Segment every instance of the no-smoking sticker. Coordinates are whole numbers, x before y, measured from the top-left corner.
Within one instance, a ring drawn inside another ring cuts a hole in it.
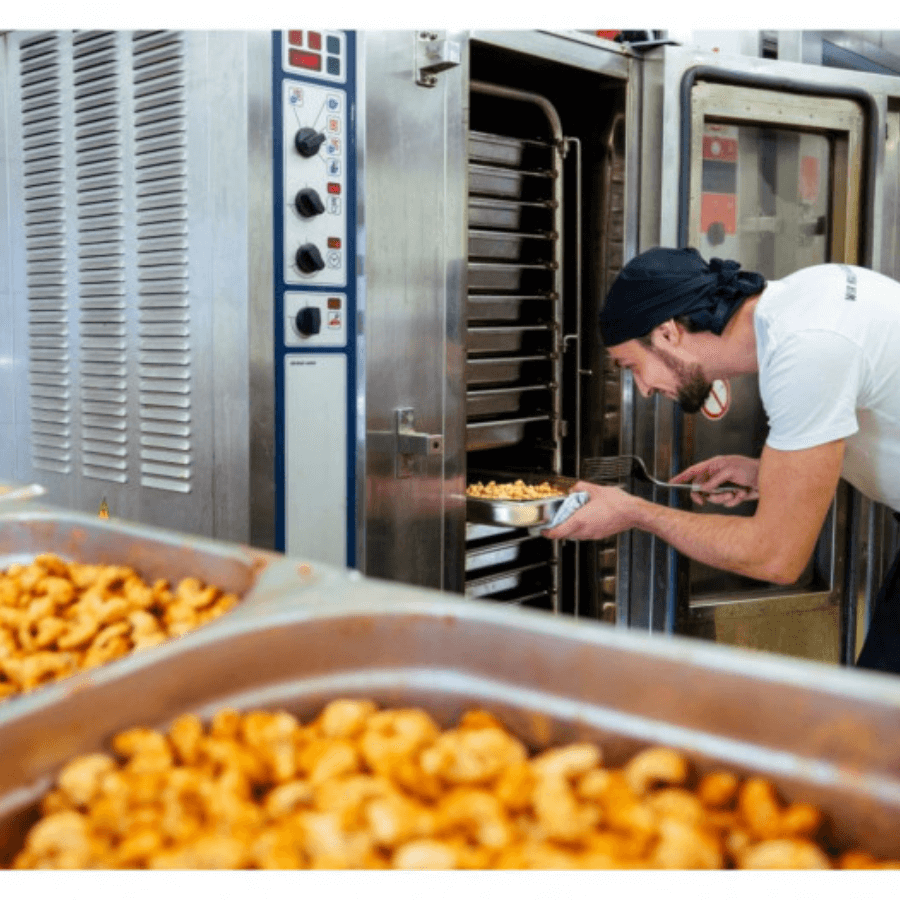
[[[717,379],[713,381],[711,390],[701,408],[701,412],[707,419],[715,421],[724,417],[730,406],[730,387],[728,381]]]

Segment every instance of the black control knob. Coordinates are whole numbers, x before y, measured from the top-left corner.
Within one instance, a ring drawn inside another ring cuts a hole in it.
[[[295,257],[296,263],[301,272],[307,274],[311,274],[325,268],[325,263],[318,248],[314,244],[308,243],[300,246]]]
[[[321,312],[319,308],[315,307],[304,307],[299,310],[296,315],[295,320],[298,331],[303,335],[309,336],[319,334],[321,329]]]
[[[295,199],[295,206],[300,215],[306,218],[313,217],[323,213],[325,209],[324,205],[317,191],[312,188],[304,188],[297,193]]]
[[[295,135],[295,146],[300,155],[307,158],[311,157],[317,154],[320,146],[325,140],[325,134],[310,127],[301,127]]]

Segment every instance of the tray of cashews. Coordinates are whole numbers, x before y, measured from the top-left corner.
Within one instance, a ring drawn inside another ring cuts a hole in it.
[[[290,557],[257,560],[251,549],[202,541],[193,570],[232,584],[239,603],[208,623],[89,670],[46,683],[0,702],[0,865],[12,868],[344,869],[893,868],[900,866],[900,765],[900,690],[894,678],[671,637],[665,638],[401,585]],[[175,558],[183,537],[136,528],[128,536],[138,568],[167,548]],[[30,540],[47,553],[52,530],[67,530],[61,515],[31,525]],[[10,517],[0,515],[0,549],[16,542]],[[69,534],[71,556],[83,554],[92,541]],[[173,563],[177,575],[190,560]]]

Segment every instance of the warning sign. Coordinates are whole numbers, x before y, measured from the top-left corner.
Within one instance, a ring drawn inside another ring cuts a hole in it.
[[[730,387],[728,381],[717,379],[712,382],[712,387],[701,409],[702,414],[708,419],[714,421],[723,418],[727,412],[730,406]]]

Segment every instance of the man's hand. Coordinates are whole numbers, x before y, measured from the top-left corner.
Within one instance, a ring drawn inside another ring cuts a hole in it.
[[[840,478],[845,442],[841,439],[803,450],[781,451],[765,446],[757,472],[748,488],[759,493],[759,502],[753,516],[706,514],[660,505],[626,493],[620,489],[578,482],[574,489],[587,491],[591,499],[559,527],[541,532],[550,539],[601,539],[635,527],[661,538],[680,552],[707,565],[777,584],[791,584],[798,579],[811,555]],[[708,476],[707,483],[739,477],[739,469],[723,469]],[[738,468],[751,476],[756,464],[749,467],[744,463]],[[691,469],[679,476],[689,481]]]
[[[601,539],[628,529],[633,526],[632,513],[635,498],[617,487],[601,486],[588,482],[578,481],[571,491],[586,491],[590,496],[588,502],[577,510],[557,528],[541,531],[542,535],[550,539]]]
[[[698,488],[691,493],[692,500],[698,505],[703,505],[705,501],[727,507],[733,507],[743,502],[759,498],[758,482],[759,468],[759,460],[737,455],[721,455],[693,465],[671,478],[672,483],[690,483]],[[720,493],[708,493],[726,484],[740,486],[734,490]]]

